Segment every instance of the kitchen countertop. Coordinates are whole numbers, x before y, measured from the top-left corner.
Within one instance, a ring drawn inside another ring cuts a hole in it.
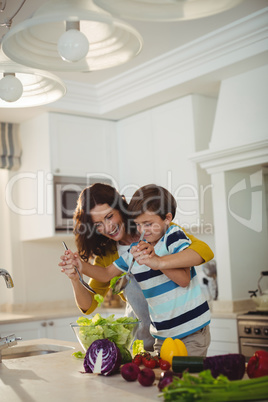
[[[134,401],[138,400],[139,402],[160,401],[157,385],[158,381],[151,387],[143,387],[137,382],[128,382],[123,379],[120,374],[106,377],[101,375],[83,374],[83,360],[76,359],[72,355],[73,351],[81,350],[81,346],[77,343],[47,339],[40,339],[31,341],[22,341],[12,348],[30,345],[39,345],[43,344],[69,346],[75,348],[61,352],[44,355],[13,359],[4,359],[0,365],[0,398],[1,402],[41,402],[53,401],[62,402],[75,401],[79,402],[96,399],[100,402],[108,400],[119,402]]]
[[[61,309],[33,311],[25,312],[0,312],[0,325],[16,323],[33,321],[46,320],[56,318],[75,317],[75,316],[79,317],[83,315],[78,308],[73,309]],[[245,310],[237,312],[214,312],[212,311],[211,315],[212,319],[215,318],[229,318],[236,319],[237,315],[243,313],[247,312],[249,310]],[[108,308],[109,309],[99,309],[95,310],[92,314],[93,315],[97,313],[110,315],[111,314],[119,314],[122,316],[124,316],[125,309],[117,308],[112,309]]]
[[[38,310],[34,309],[26,312],[0,312],[0,325],[16,323],[50,319],[57,318],[62,318],[75,316],[79,317],[83,315],[81,311],[77,307],[65,309],[59,308]],[[97,313],[110,315],[111,314],[119,314],[124,316],[125,308],[98,308],[93,314]]]
[[[4,311],[0,311],[0,325],[24,322],[44,320],[79,316],[83,315],[76,305],[68,306],[64,306],[60,303],[59,303],[54,305],[54,304],[46,308],[43,305],[40,309],[36,307],[22,311],[15,311],[8,312]],[[247,312],[250,310],[255,310],[256,306],[251,301],[237,302],[235,306],[232,302],[223,302],[216,301],[210,302],[211,314],[212,319],[217,318],[236,319],[237,315]],[[101,307],[96,309],[92,314],[100,313],[102,315],[107,315],[114,314],[124,316],[125,312],[124,306],[122,307]]]

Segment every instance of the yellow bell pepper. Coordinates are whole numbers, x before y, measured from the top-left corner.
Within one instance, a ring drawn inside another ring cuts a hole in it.
[[[160,350],[160,358],[167,361],[172,365],[172,360],[173,356],[188,356],[187,348],[186,347],[184,343],[179,339],[166,338],[164,341]]]

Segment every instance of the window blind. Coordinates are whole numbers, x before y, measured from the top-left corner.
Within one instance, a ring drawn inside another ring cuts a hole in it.
[[[20,140],[19,135],[19,124],[3,123],[1,121],[0,126],[0,169],[15,170],[19,169],[21,163],[20,158],[22,153]]]

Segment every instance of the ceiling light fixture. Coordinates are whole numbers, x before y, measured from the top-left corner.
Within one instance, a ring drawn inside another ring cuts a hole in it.
[[[206,17],[228,10],[240,4],[243,0],[93,0],[96,4],[112,14],[125,18],[148,21],[159,21],[157,22],[188,20]]]
[[[3,39],[3,52],[11,59],[18,63],[31,67],[54,71],[94,71],[108,68],[123,64],[138,54],[142,47],[142,39],[139,33],[130,25],[120,20],[114,18],[108,13],[94,4],[92,0],[48,0],[34,13],[32,17],[23,21],[10,29]],[[74,38],[73,34],[77,35],[81,34],[85,36],[89,44],[89,50],[84,36],[81,43]],[[71,42],[65,38],[71,33]],[[75,29],[72,28],[75,22]]]
[[[58,51],[63,60],[71,62],[75,62],[85,58],[89,50],[89,43],[87,38],[80,30],[80,25],[79,21],[76,22],[66,22],[66,32],[61,35],[58,41],[57,48],[58,46]]]
[[[48,72],[29,68],[19,64],[15,63],[7,58],[0,49],[0,108],[8,108],[12,107],[16,108],[21,107],[29,107],[38,106],[54,102],[62,97],[66,92],[66,88],[63,82],[59,78]]]

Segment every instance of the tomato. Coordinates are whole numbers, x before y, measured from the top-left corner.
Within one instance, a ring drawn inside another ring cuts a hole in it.
[[[152,369],[154,369],[156,366],[156,362],[154,358],[150,357],[147,357],[143,359],[143,363],[145,367]]]
[[[160,363],[158,356],[154,356],[153,359],[155,360],[156,364],[155,368],[156,366],[156,368],[159,367],[159,363]]]
[[[165,371],[170,369],[171,366],[169,362],[165,360],[161,359],[160,358],[159,364],[160,368]]]
[[[142,354],[142,362],[145,366],[145,363],[144,363],[146,359],[147,359],[151,358],[151,354],[149,352],[145,352],[143,353]]]
[[[142,364],[142,356],[140,354],[136,354],[138,355],[135,355],[132,361],[134,364],[138,365],[138,366]]]

